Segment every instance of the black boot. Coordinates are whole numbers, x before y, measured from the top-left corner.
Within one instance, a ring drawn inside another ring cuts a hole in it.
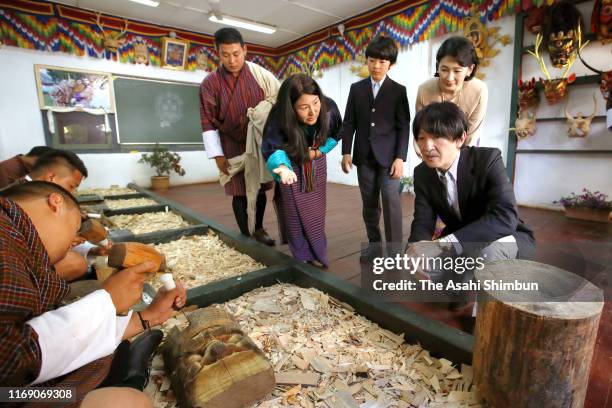
[[[156,329],[146,331],[131,343],[127,373],[120,386],[134,388],[142,391],[148,383],[150,362],[153,355],[163,338],[163,331]]]
[[[247,204],[247,200],[246,196],[234,196],[232,200],[232,206],[236,221],[237,224],[240,230],[243,235],[250,236],[248,225]]]

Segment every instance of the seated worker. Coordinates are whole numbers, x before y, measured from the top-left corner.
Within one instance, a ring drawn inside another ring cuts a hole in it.
[[[53,151],[55,149],[45,146],[34,146],[27,154],[23,155],[19,154],[9,159],[0,162],[0,189],[9,185],[30,173],[39,158],[46,153]]]
[[[62,150],[54,150],[41,156],[30,173],[17,182],[23,182],[33,180],[46,181],[54,183],[59,185],[71,193],[74,193],[83,179],[89,175],[86,167],[82,160],[73,152]],[[89,265],[88,266],[87,255],[104,255],[108,248],[106,247],[98,247],[89,243],[85,242],[74,246],[72,250],[67,252],[65,258],[56,264],[55,267],[58,274],[68,281],[72,281],[82,277],[87,273]]]
[[[23,182],[35,180],[52,182],[61,186],[72,194],[76,191],[83,179],[89,175],[86,167],[82,160],[73,152],[62,150],[54,150],[41,156],[33,167],[31,172],[17,182]]]
[[[173,307],[184,307],[186,295],[185,290],[177,281],[177,288],[170,291],[160,290],[151,304],[139,313],[131,313],[130,308],[141,299],[145,273],[154,270],[155,264],[148,262],[117,272],[102,283],[102,288],[66,306],[58,307],[68,292],[68,285],[55,271],[53,265],[64,257],[80,226],[81,220],[79,207],[73,196],[60,186],[48,182],[35,181],[16,185],[0,191],[0,387],[17,386],[76,387],[77,407],[87,393],[97,387],[106,377],[117,345],[124,339],[130,338],[142,332],[145,326],[161,324],[173,314]]]
[[[532,231],[519,219],[513,187],[507,176],[500,150],[493,148],[464,146],[468,124],[465,114],[456,104],[450,102],[430,103],[417,113],[413,123],[413,132],[423,160],[414,170],[415,210],[407,249],[409,254],[416,256],[423,254],[433,257],[446,253],[468,256],[485,256],[488,261],[531,257],[535,249],[535,240]],[[441,238],[432,242],[436,220],[439,215],[445,225]],[[429,273],[432,280],[446,281],[450,278],[447,274],[433,276],[431,271],[424,271]]]

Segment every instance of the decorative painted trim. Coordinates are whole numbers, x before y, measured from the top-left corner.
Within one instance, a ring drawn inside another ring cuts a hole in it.
[[[277,48],[248,43],[250,60],[263,66],[280,78],[302,70],[304,64],[315,70],[321,70],[346,61],[351,61],[361,54],[373,36],[383,34],[392,38],[403,48],[418,42],[423,41],[461,29],[474,1],[460,0],[395,0],[342,22],[346,28],[343,37],[339,33],[336,25],[322,29]],[[197,70],[196,58],[199,53],[206,54],[208,61],[207,70],[215,70],[218,64],[213,37],[205,34],[127,19],[128,27],[124,42],[115,54],[104,49],[100,29],[95,25],[96,12],[39,0],[0,0],[0,38],[5,45],[51,52],[63,52],[77,55],[118,60],[123,63],[136,63],[134,45],[143,43],[147,46],[150,65],[161,66],[161,39],[173,31],[178,39],[190,42],[185,70]],[[520,10],[533,7],[539,0],[477,0],[481,21],[490,21]],[[124,29],[126,19],[109,15],[100,15],[106,31]]]

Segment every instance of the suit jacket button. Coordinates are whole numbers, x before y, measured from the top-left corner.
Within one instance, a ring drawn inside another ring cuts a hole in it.
[[[373,123],[372,121],[371,126],[374,127],[375,125],[374,121]]]
[[[372,108],[371,112],[375,112],[375,108]]]

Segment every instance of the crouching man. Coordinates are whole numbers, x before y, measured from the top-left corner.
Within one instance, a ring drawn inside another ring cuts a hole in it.
[[[454,103],[442,102],[428,105],[418,112],[413,123],[413,133],[423,161],[414,169],[415,209],[407,250],[409,256],[441,257],[447,256],[482,257],[486,263],[499,260],[532,257],[535,249],[534,233],[519,219],[513,187],[506,174],[500,151],[494,148],[464,146],[468,124],[464,114]],[[423,272],[432,280],[442,282],[453,280],[469,281],[472,275],[468,272],[458,277],[456,271],[432,268]],[[439,239],[433,240],[437,216],[446,225]]]
[[[109,278],[102,284],[102,288],[66,306],[59,306],[69,289],[68,283],[56,273],[53,265],[65,256],[80,227],[81,217],[79,207],[73,196],[63,188],[50,182],[33,181],[28,183],[12,186],[0,192],[0,386],[19,386],[76,387],[77,407],[88,392],[99,386],[108,374],[114,352],[119,343],[142,332],[146,321],[152,326],[162,323],[172,315],[174,307],[184,307],[186,296],[185,290],[179,283],[173,291],[160,291],[150,306],[137,315],[131,313],[130,308],[141,299],[145,272],[151,272],[156,266],[150,262],[122,270]],[[120,396],[124,393],[119,391],[115,396]]]

